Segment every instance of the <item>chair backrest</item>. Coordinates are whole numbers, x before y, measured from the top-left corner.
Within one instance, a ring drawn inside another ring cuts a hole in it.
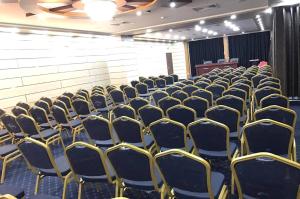
[[[189,95],[190,96],[193,94],[191,93],[199,89],[197,86],[191,85],[186,85],[186,86],[182,88],[182,92],[183,91]]]
[[[202,75],[201,79],[197,80],[200,81],[202,81],[207,83],[210,84],[213,82],[209,79],[203,76]]]
[[[225,63],[225,59],[219,59],[218,58],[217,63]]]
[[[27,110],[21,107],[17,106],[15,106],[15,107],[11,109],[11,111],[13,114],[13,115],[17,117],[19,115],[23,114],[28,115],[28,114]]]
[[[167,115],[170,119],[181,123],[186,126],[190,123],[196,120],[196,111],[193,109],[183,105],[176,105],[172,107],[171,106],[168,110],[167,108]]]
[[[206,87],[210,85],[210,84],[204,81],[200,80],[198,81],[193,85],[201,89],[205,89]]]
[[[252,88],[248,85],[240,82],[238,82],[234,83],[233,85],[231,85],[229,89],[235,88],[233,89],[239,89],[245,91],[247,94],[247,99],[249,99],[251,94],[250,95],[251,89]]]
[[[240,79],[244,79],[248,80],[246,77],[242,76],[237,76],[233,78],[232,78],[231,82],[232,80],[232,84],[240,80]]]
[[[107,103],[105,95],[97,94],[92,94],[90,98],[93,105],[96,109],[102,109],[107,108]]]
[[[181,87],[179,88],[182,88],[187,85],[181,82],[177,82],[176,81],[175,86]]]
[[[254,92],[255,102],[257,106],[260,106],[261,99],[262,99],[267,96],[273,94],[281,94],[281,90],[270,87],[265,87],[260,89],[259,89]]]
[[[238,132],[239,128],[240,112],[235,109],[222,105],[218,105],[208,109],[205,114],[207,118],[211,119],[224,124],[229,128],[230,132]]]
[[[254,88],[258,88],[257,87],[259,84],[260,80],[261,80],[267,77],[268,76],[258,74],[258,75],[253,76],[251,79],[252,83],[252,87]]]
[[[273,77],[267,77],[265,78],[261,80],[260,80],[259,84],[262,84],[269,81],[272,82],[280,84],[280,82],[281,82],[279,78]]]
[[[230,62],[237,63],[239,63],[239,58],[230,58]]]
[[[109,94],[114,104],[124,104],[125,102],[124,95],[122,91],[116,89],[111,91],[110,90]]]
[[[168,185],[174,192],[175,198],[188,198],[187,194],[191,194],[190,197],[193,198],[191,193],[195,194],[199,193],[208,193],[207,197],[213,199],[214,197],[211,185],[211,169],[209,163],[205,160],[200,157],[191,154],[182,150],[178,149],[173,149],[163,152],[159,153],[155,155],[155,160],[163,177],[164,183]]]
[[[39,107],[35,106],[33,106],[33,107],[29,109],[29,112],[30,114],[38,124],[48,123],[49,122],[48,119],[47,114],[45,110]]]
[[[261,108],[263,108],[273,105],[281,106],[282,107],[289,108],[289,101],[287,97],[280,94],[273,94],[269,95],[261,99]]]
[[[69,112],[69,111],[66,105],[63,101],[57,100],[56,99],[53,103],[53,105],[55,105],[63,109],[64,109],[64,110],[68,116]]]
[[[162,119],[156,121],[150,124],[150,131],[154,138],[157,148],[158,151],[164,151],[170,149],[175,149],[173,148],[188,150],[186,143],[187,142],[186,129],[184,125],[180,123],[166,118],[162,118]]]
[[[286,157],[291,158],[292,147],[294,139],[294,131],[292,127],[282,123],[273,120],[267,119],[263,119],[250,123],[246,124],[243,128],[243,135],[245,139],[246,152],[248,154],[260,152],[268,152]]]
[[[126,187],[131,187],[135,188],[139,187],[141,189],[149,189],[151,187],[156,190],[159,190],[158,185],[158,177],[155,173],[155,169],[154,162],[152,155],[147,151],[126,143],[122,143],[108,149],[105,153],[111,163],[114,170],[116,172],[117,178],[122,180]],[[145,182],[150,185],[143,186],[139,186],[139,184],[145,184]]]
[[[240,98],[246,102],[247,100],[247,92],[244,90],[238,88],[232,87],[231,87],[223,92],[223,96],[232,95],[230,96],[235,96]]]
[[[35,122],[33,118],[27,115],[22,114],[18,116],[17,115],[16,120],[21,129],[23,133],[29,136],[35,135],[39,134],[39,128]]]
[[[294,128],[295,128],[297,119],[297,115],[295,111],[291,109],[290,109],[275,105],[272,105],[255,111],[254,115],[254,119],[256,120],[267,119],[271,119],[276,121],[282,123],[286,124]]]
[[[135,85],[141,82],[138,82],[140,81],[134,80],[130,82],[132,87],[136,88],[135,87]]]
[[[151,123],[160,119],[163,117],[163,111],[159,108],[151,105],[148,105],[144,106],[138,110],[139,116],[140,116],[143,123],[145,127],[148,127]]]
[[[129,86],[125,88],[124,91],[125,94],[128,99],[132,99],[136,97],[137,97],[137,92],[135,88]]]
[[[196,116],[197,118],[201,118],[204,117],[205,113],[209,106],[209,104],[208,100],[205,99],[200,97],[195,96],[191,96],[183,101],[183,105],[188,106],[186,107],[192,108],[195,112],[196,110]]]
[[[53,104],[52,100],[50,99],[52,98],[47,97],[43,96],[45,97],[41,97],[40,100],[42,100],[48,103],[49,107],[51,108]]]
[[[14,134],[22,132],[21,131],[21,129],[18,124],[16,120],[16,117],[12,115],[6,113],[1,116],[1,120],[6,129],[10,132]]]
[[[257,87],[258,89],[263,88],[268,86],[273,88],[280,89],[281,89],[281,85],[277,83],[270,81],[266,81],[268,82],[260,83],[259,84]]]
[[[88,101],[89,101],[89,95],[88,91],[81,89],[78,91],[77,91],[76,95],[78,95],[84,97],[85,100]]]
[[[300,198],[299,186],[300,178],[300,164],[296,162],[281,157],[270,153],[265,153],[264,152],[240,157],[234,159],[231,165],[231,168],[235,182],[237,187],[239,198],[245,198],[247,195],[247,198],[271,198],[277,199],[284,198]]]
[[[181,101],[181,102],[190,96],[185,92],[181,90],[177,90],[179,91],[176,91],[171,95],[172,97],[177,99]]]
[[[158,101],[168,96],[169,96],[167,92],[158,90],[152,93],[152,97],[156,105],[158,105]]]
[[[166,80],[161,78],[159,78],[155,80],[155,85],[156,83],[157,88],[165,88],[166,86]]]
[[[121,104],[121,105],[116,106],[111,112],[114,116],[116,118],[118,118],[122,116],[126,116],[132,118],[132,119],[136,119],[136,115],[135,110],[131,107],[130,106]]]
[[[31,166],[39,171],[46,172],[50,170],[54,170],[57,174],[57,175],[61,177],[62,176],[55,162],[54,157],[49,147],[45,144],[39,141],[26,137],[24,140],[18,143],[18,147],[23,156]]]
[[[22,108],[23,108],[28,111],[30,109],[30,105],[27,103],[23,102],[19,102],[15,105]]]
[[[217,79],[219,78],[219,76],[215,74],[212,74],[206,77],[210,80],[212,81],[210,82],[212,82]]]
[[[70,99],[75,95],[73,93],[69,92],[64,92],[62,95],[69,97]]]
[[[203,118],[201,119],[196,121],[190,124],[189,123],[188,130],[190,135],[193,141],[196,153],[200,154],[201,150],[206,151],[215,151],[213,152],[227,151],[227,155],[228,159],[231,159],[231,155],[229,145],[229,128],[225,125],[216,121],[208,119],[209,118]]]
[[[213,93],[207,90],[203,89],[199,89],[195,91],[192,93],[192,96],[195,96],[200,97],[205,99],[209,102],[209,106],[212,106],[213,102]]]
[[[242,98],[231,95],[226,95],[216,100],[216,104],[218,105],[222,105],[230,107],[235,109],[239,111],[241,117],[242,116],[245,114],[246,108],[246,104],[244,100]]]
[[[91,111],[90,110],[89,103],[85,100],[77,99],[73,101],[72,102],[72,106],[74,107],[75,111],[78,115],[86,115],[90,114]]]
[[[128,85],[123,84],[121,86],[120,84],[120,89],[123,93],[124,91],[124,90]]]
[[[47,114],[50,114],[50,109],[49,104],[45,101],[41,100],[37,100],[39,101],[35,102],[35,105],[45,110]]]
[[[158,104],[160,108],[164,111],[164,114],[166,114],[167,109],[168,109],[173,106],[180,104],[181,104],[180,100],[176,99],[177,98],[169,97],[170,96],[166,97],[158,101]]]
[[[131,107],[135,110],[136,114],[138,114],[138,110],[142,107],[149,104],[149,101],[145,99],[140,97],[137,97],[131,100],[130,101],[129,103]]]
[[[147,94],[148,92],[148,88],[147,84],[143,83],[139,83],[135,85],[136,91],[137,89],[138,94]]]
[[[166,87],[166,92],[170,95],[171,95],[175,92],[182,89],[180,88],[182,87],[176,86],[171,86],[167,88]]]
[[[93,115],[91,115],[83,120],[82,123],[85,129],[88,134],[90,139],[94,142],[99,141],[108,140],[112,139],[112,142],[115,143],[115,141],[112,135],[112,126],[110,122],[106,119],[102,117]]]
[[[72,171],[75,176],[75,178],[79,183],[81,176],[82,176],[86,178],[91,177],[99,177],[103,178],[104,174],[110,183],[111,182],[112,182],[108,166],[106,162],[105,156],[101,149],[97,147],[87,143],[81,142],[76,142],[66,147],[65,153],[68,161],[70,165]]]
[[[63,102],[64,102],[68,109],[71,109],[72,108],[71,103],[71,98],[70,98],[67,96],[62,95],[58,97],[57,96],[57,100],[59,100]]]
[[[179,79],[178,75],[174,74],[169,75],[172,76],[174,80],[174,82],[178,82],[179,80]]]
[[[174,78],[171,76],[167,76],[162,79],[165,79],[166,83],[166,85],[172,85],[174,82]]]
[[[213,95],[213,100],[215,100],[221,97],[224,91],[225,91],[225,87],[221,85],[215,84],[211,84],[210,86],[206,87],[206,90],[210,91]]]
[[[107,93],[109,93],[114,90],[118,88],[115,87],[117,86],[110,85],[106,86]]]
[[[150,79],[145,79],[143,83],[145,83],[148,87],[148,89],[150,89],[154,88],[154,81]]]
[[[68,124],[69,122],[68,118],[65,111],[63,111],[65,110],[59,107],[60,106],[53,105],[51,109],[53,114],[53,116],[58,123],[61,124]]]
[[[126,116],[122,116],[113,120],[112,125],[114,128],[121,142],[132,143],[144,143],[143,137],[142,134],[142,127],[140,122],[134,119],[130,118]]]

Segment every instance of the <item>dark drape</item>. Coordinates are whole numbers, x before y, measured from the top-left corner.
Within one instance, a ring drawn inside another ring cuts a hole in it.
[[[199,64],[203,64],[203,61],[212,61],[216,63],[218,59],[223,59],[224,57],[224,53],[223,38],[213,38],[215,39],[211,39],[194,41],[189,42],[189,48],[190,58],[191,70],[192,76],[196,76],[196,72],[195,65]]]
[[[230,58],[239,58],[239,65],[247,67],[251,66],[250,65],[249,60],[256,59],[262,60],[269,61],[270,39],[270,32],[257,32],[259,33],[243,34],[244,35],[230,36],[228,37],[229,45],[229,54]]]
[[[273,16],[272,44],[273,48],[272,55],[272,62],[274,69],[275,75],[281,79],[282,88],[285,95],[293,97],[296,96],[300,96],[300,41],[299,37],[300,31],[300,16],[299,5],[297,6],[279,7],[275,8]]]

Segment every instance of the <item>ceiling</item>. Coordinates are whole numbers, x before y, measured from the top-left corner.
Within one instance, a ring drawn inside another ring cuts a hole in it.
[[[24,6],[21,7],[19,3],[6,3],[15,1],[11,0],[0,0],[0,24],[4,25],[11,24],[35,27],[41,27],[71,30],[79,30],[92,32],[102,34],[125,35],[134,35],[135,38],[147,38],[176,40],[174,37],[178,38],[185,37],[185,39],[200,39],[212,36],[200,31],[193,30],[195,26],[201,19],[205,20],[205,24],[199,25],[203,28],[217,32],[217,36],[225,34],[241,34],[241,32],[255,32],[261,30],[255,15],[260,14],[266,30],[270,28],[270,15],[262,13],[268,6],[268,0],[173,0],[177,3],[175,9],[169,6],[170,0],[135,0],[133,1],[147,2],[151,5],[138,7],[128,12],[118,12],[112,20],[108,21],[94,21],[86,17],[68,17],[60,15],[46,13],[42,11],[36,12],[33,8],[33,15],[28,15],[28,10],[24,10]],[[230,21],[241,29],[237,32],[229,28],[224,26],[224,20],[230,20],[231,14],[236,14],[237,18]],[[28,8],[34,7],[40,0],[19,0],[24,2]],[[42,0],[44,2],[48,1],[57,3],[67,1],[65,0]],[[137,10],[142,12],[141,16],[136,15]],[[151,33],[145,34],[147,29],[151,29]],[[169,32],[171,28],[173,32]]]

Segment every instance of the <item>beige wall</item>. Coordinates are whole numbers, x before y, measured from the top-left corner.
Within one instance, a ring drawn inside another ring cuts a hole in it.
[[[173,52],[174,73],[179,73],[180,77],[185,77],[184,51],[182,43],[178,43],[171,45],[167,43],[136,42],[134,41],[121,41],[120,37],[102,36],[95,38],[84,36],[73,37],[71,36],[53,36],[34,34],[20,34],[0,32],[0,107],[9,109],[20,101],[25,101],[31,103],[37,100],[42,96],[48,96],[54,98],[67,90],[74,92],[80,88],[90,89],[94,85],[122,84],[127,83],[141,75],[145,76],[163,74],[167,74],[165,61],[164,57],[166,52]],[[149,66],[153,66],[153,70],[150,74]],[[141,73],[147,69],[148,73]],[[143,49],[149,49],[144,52]]]

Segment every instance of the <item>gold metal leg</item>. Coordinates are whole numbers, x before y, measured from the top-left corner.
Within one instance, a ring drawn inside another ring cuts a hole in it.
[[[231,194],[234,195],[235,189],[234,185],[235,186],[234,180],[234,176],[232,175],[231,175]]]
[[[65,176],[64,181],[63,190],[62,199],[66,199],[66,196],[67,186],[70,181],[71,178],[70,178],[72,175],[71,171],[70,173]]]
[[[35,195],[38,193],[40,182],[43,177],[44,176],[38,175],[37,174],[36,181],[36,182],[34,194]]]
[[[78,199],[81,199],[82,191],[84,182],[79,182],[78,196]]]
[[[115,182],[115,197],[119,197],[119,184],[117,180]]]
[[[74,129],[72,129],[72,135],[73,137],[72,142],[73,144],[76,140],[76,130]]]
[[[1,179],[1,184],[4,183],[5,176],[6,172],[7,162],[7,157],[5,157],[2,164],[2,168]]]

